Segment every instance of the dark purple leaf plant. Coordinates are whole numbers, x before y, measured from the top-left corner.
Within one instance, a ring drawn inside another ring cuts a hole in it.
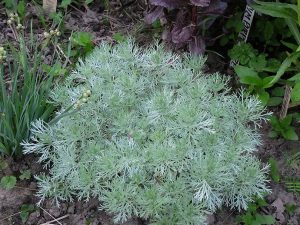
[[[203,54],[206,47],[208,37],[205,37],[206,30],[212,27],[219,16],[223,15],[228,5],[226,1],[218,0],[149,0],[150,8],[145,17],[145,21],[147,24],[151,24],[158,20],[162,21],[160,23],[166,26],[162,34],[162,39],[172,48],[176,50],[183,48],[187,48],[192,54]]]

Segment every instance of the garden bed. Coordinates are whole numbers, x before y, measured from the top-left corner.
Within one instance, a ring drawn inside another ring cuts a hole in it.
[[[103,212],[98,210],[99,202],[96,200],[91,200],[88,202],[76,201],[73,203],[63,203],[58,207],[50,200],[46,200],[43,204],[30,214],[26,223],[24,223],[29,225],[40,224],[55,220],[52,218],[64,218],[58,221],[67,225],[75,224],[80,225],[92,224],[90,225],[113,225],[112,217]],[[16,188],[9,190],[0,189],[0,203],[1,219],[0,224],[6,225],[11,224],[22,224],[19,214],[22,204],[36,204],[39,200],[35,195],[37,188],[36,180],[32,179],[24,181],[19,181]],[[276,140],[268,138],[266,134],[269,129],[265,124],[261,131],[264,132],[264,144],[259,149],[258,154],[262,162],[267,163],[269,158],[272,157],[278,161],[279,172],[282,180],[289,177],[300,177],[300,165],[291,167],[286,165],[287,156],[295,150],[300,148],[300,143],[289,142],[282,139]],[[283,181],[278,183],[271,181],[270,186],[272,193],[266,197],[268,205],[262,209],[262,213],[269,215],[274,215],[278,221],[276,224],[280,225],[289,224],[295,225],[299,224],[300,212],[299,208],[291,214],[285,213],[284,204],[299,204],[300,200],[300,196],[287,191]],[[20,171],[29,169],[33,175],[45,171],[37,162],[38,158],[32,155],[23,157],[25,158],[16,162],[10,158],[7,158],[8,167],[0,173],[0,176],[15,174],[20,174]],[[210,225],[231,225],[235,224],[235,217],[240,213],[225,208],[209,218]],[[142,225],[147,223],[138,219],[124,223],[127,225]],[[7,217],[8,219],[3,221],[2,219]]]

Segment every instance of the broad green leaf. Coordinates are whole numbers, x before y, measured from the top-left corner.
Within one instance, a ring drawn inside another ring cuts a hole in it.
[[[279,59],[272,58],[268,60],[267,63],[267,67],[263,69],[264,71],[276,73],[278,70],[281,64],[281,61],[277,60]]]
[[[267,88],[271,87],[270,83],[274,78],[276,76],[270,76],[263,78],[262,84],[263,82],[263,88]]]
[[[263,90],[261,90],[258,92],[257,93],[259,98],[263,105],[267,105],[268,102],[270,97],[269,94],[269,93],[262,89]]]
[[[293,88],[291,92],[291,100],[294,102],[300,101],[300,81],[297,81],[297,82]]]
[[[87,32],[75,32],[73,35],[73,42],[81,46],[84,46],[85,47],[89,45],[92,45],[92,34]]]
[[[240,82],[244,84],[252,85],[256,86],[260,86],[262,85],[262,81],[260,77],[258,76],[257,72],[248,67],[243,66],[239,65],[236,65],[234,69],[236,73],[240,79]]]
[[[297,22],[294,21],[290,19],[285,19],[286,22],[289,28],[295,39],[298,44],[299,46],[300,44],[300,36],[299,27],[297,23]]]
[[[300,73],[298,73],[292,77],[287,80],[291,81],[300,81]]]
[[[289,127],[286,131],[285,129],[285,132],[282,133],[282,135],[285,139],[293,141],[297,141],[299,139],[298,136],[293,127]]]
[[[270,215],[255,214],[257,215],[254,217],[256,217],[255,220],[259,225],[272,225],[276,223],[276,221],[274,217]]]
[[[251,6],[258,12],[274,17],[282,18],[287,19],[291,19],[296,22],[298,21],[297,8],[295,5],[284,3],[272,2],[266,2],[256,1],[254,2],[258,4],[252,4]]]
[[[281,104],[283,99],[282,97],[270,97],[268,102],[267,105],[268,106],[277,106]]]
[[[273,138],[277,138],[279,136],[278,132],[277,132],[273,130],[268,133],[268,137]]]
[[[289,113],[286,117],[279,121],[282,127],[289,127],[292,121],[292,115],[290,114]]]
[[[298,24],[300,27],[300,0],[298,0],[297,2],[297,6],[298,20]]]
[[[273,78],[274,79],[270,81],[270,84],[271,86],[277,82],[286,71],[296,59],[298,59],[300,55],[300,52],[297,52],[293,53],[286,58],[282,63],[279,69],[276,74],[277,75]]]
[[[25,17],[26,11],[26,5],[24,0],[23,0],[19,1],[19,2],[17,6],[17,11],[19,15],[22,19]]]
[[[298,122],[300,122],[300,113],[294,113],[293,116],[294,119]]]
[[[260,197],[256,197],[255,200],[255,204],[257,205],[257,209],[263,207],[268,206],[269,205],[264,198]]]
[[[35,210],[34,205],[30,204],[24,204],[21,206],[20,215],[21,219],[24,224],[27,221],[29,214]]]
[[[13,188],[14,186],[15,188],[16,182],[16,177],[14,176],[6,176],[2,177],[2,178],[0,182],[0,186],[8,190]]]
[[[294,43],[292,43],[281,40],[280,42],[285,46],[288,48],[289,48],[293,51],[296,51],[298,47],[299,46]]]
[[[281,126],[280,127],[280,123],[277,117],[273,115],[272,115],[269,120],[270,123],[274,130],[275,128],[276,131],[280,130]]]
[[[272,158],[270,158],[268,162],[270,165],[270,173],[271,177],[273,180],[274,181],[277,183],[280,181],[280,176],[278,168],[278,165],[276,160]]]
[[[283,97],[285,92],[285,91],[284,87],[276,87],[272,89],[271,92],[272,96],[281,97]]]

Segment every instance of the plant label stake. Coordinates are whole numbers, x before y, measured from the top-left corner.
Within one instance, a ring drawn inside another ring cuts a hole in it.
[[[291,93],[292,89],[290,86],[286,85],[285,88],[285,92],[282,105],[281,110],[279,116],[280,120],[284,119],[286,117],[290,101],[291,97]]]
[[[255,14],[255,10],[251,7],[248,5],[246,5],[246,8],[243,17],[242,21],[244,26],[243,27],[242,31],[239,33],[238,37],[239,37],[241,41],[247,42],[247,41],[251,26]],[[239,61],[237,60],[231,60],[230,63],[230,67],[233,67],[239,64]]]
[[[56,12],[57,4],[57,0],[43,0],[43,9],[44,9],[46,13],[50,14],[51,13]]]

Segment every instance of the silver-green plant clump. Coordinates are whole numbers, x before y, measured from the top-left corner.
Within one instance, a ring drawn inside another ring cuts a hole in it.
[[[157,45],[144,49],[138,48],[131,40],[113,47],[105,42],[84,61],[80,62],[76,70],[67,79],[65,83],[57,86],[53,92],[53,100],[61,109],[60,114],[74,104],[77,112],[61,118],[57,123],[49,124],[39,121],[33,125],[31,141],[23,143],[25,153],[36,153],[40,155],[40,161],[50,168],[50,175],[39,177],[39,195],[42,199],[51,197],[58,201],[72,201],[74,197],[80,199],[99,198],[101,208],[114,215],[115,222],[123,222],[132,217],[148,219],[152,225],[196,225],[205,224],[205,215],[224,205],[239,209],[246,209],[253,196],[261,196],[267,191],[266,182],[267,167],[261,167],[258,159],[252,155],[261,141],[257,125],[268,116],[258,99],[240,93],[232,95],[227,85],[228,79],[218,74],[204,75],[201,70],[205,62],[205,58],[195,58],[188,55],[181,57],[169,52],[165,52],[161,46]]]

